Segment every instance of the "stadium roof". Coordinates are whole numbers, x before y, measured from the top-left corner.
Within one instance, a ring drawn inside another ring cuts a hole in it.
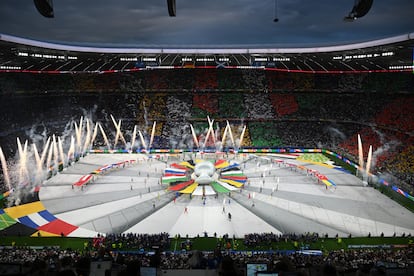
[[[331,46],[315,47],[265,48],[138,48],[79,46],[47,42],[0,34],[0,70],[4,71],[73,72],[88,72],[129,71],[145,69],[196,68],[242,68],[273,69],[285,71],[322,72],[350,72],[373,71],[413,71],[413,65],[414,33],[407,34],[376,40],[357,43]]]
[[[414,7],[414,1],[410,0],[356,0],[342,1],[320,0],[265,0],[261,1],[243,0],[213,0],[205,1],[183,0],[177,1],[177,15],[173,17],[168,16],[166,0],[147,1],[125,0],[119,1],[91,0],[86,2],[72,1],[54,1],[54,18],[46,18],[37,11],[33,1],[18,1],[6,0],[0,2],[0,33],[4,33],[39,40],[70,44],[97,45],[130,45],[154,48],[154,47],[173,48],[180,47],[189,48],[219,48],[229,46],[233,47],[254,45],[258,47],[311,46],[321,46],[345,44],[380,39],[412,32],[414,21],[412,14]],[[344,20],[358,2],[365,6],[362,18],[355,20]],[[279,19],[276,23],[275,18]]]

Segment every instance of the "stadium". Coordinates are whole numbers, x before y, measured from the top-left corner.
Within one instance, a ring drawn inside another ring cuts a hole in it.
[[[219,244],[224,252],[245,258],[238,261],[237,274],[216,274],[218,267],[203,268],[205,275],[251,275],[246,263],[266,264],[266,272],[277,272],[281,275],[299,275],[301,257],[295,256],[296,270],[285,270],[277,266],[284,256],[302,251],[303,256],[327,254],[322,243],[330,240],[337,246],[372,248],[401,248],[403,253],[388,253],[387,275],[410,275],[413,271],[414,193],[413,178],[414,85],[413,62],[414,33],[357,43],[318,47],[259,48],[153,48],[92,47],[42,41],[0,33],[0,84],[2,119],[0,123],[0,159],[2,167],[2,204],[0,229],[3,261],[8,263],[6,256],[20,236],[25,244],[46,238],[82,243],[79,248],[98,252],[99,268],[91,266],[91,275],[121,275],[122,266],[116,268],[114,254],[139,255],[141,268],[161,267],[167,275],[192,275],[188,265],[168,267],[169,254],[180,256],[186,262],[193,256],[192,249],[201,249],[206,260]],[[340,269],[338,261],[336,275],[357,275],[363,263]],[[137,246],[130,237],[152,237],[156,241]],[[304,269],[308,275],[322,275],[322,265]],[[197,240],[210,240],[214,247],[197,247]],[[162,265],[151,263],[161,251]],[[386,246],[387,238],[402,238]],[[379,243],[367,245],[367,237]],[[282,250],[282,241],[290,245]]]

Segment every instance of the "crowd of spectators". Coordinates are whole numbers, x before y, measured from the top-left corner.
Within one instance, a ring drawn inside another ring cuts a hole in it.
[[[106,235],[102,241],[102,245],[106,248],[116,249],[120,250],[126,248],[139,250],[146,251],[151,250],[155,246],[163,250],[167,250],[170,246],[169,233],[152,234],[122,233],[124,234],[110,234]]]
[[[288,242],[292,242],[311,243],[317,241],[319,237],[319,233],[305,233],[301,234],[291,233],[282,234],[268,233],[249,233],[251,234],[246,234],[243,241],[246,246],[253,247],[260,245],[283,241]]]
[[[214,69],[192,69],[188,68],[180,70],[145,70],[138,72],[128,72],[108,74],[95,74],[91,73],[79,74],[42,74],[20,73],[7,73],[0,75],[0,89],[3,93],[28,92],[60,91],[67,92],[135,92],[179,90],[198,91],[248,91],[252,92],[261,91],[296,91],[359,92],[373,92],[413,91],[413,80],[411,74],[407,73],[351,74],[313,74],[244,69],[231,70],[227,69],[220,70]]]
[[[158,250],[142,252],[131,251],[127,252],[115,250],[102,253],[98,251],[81,251],[53,248],[1,247],[0,252],[0,269],[2,273],[6,273],[12,263],[18,265],[21,272],[12,275],[90,275],[92,264],[106,262],[110,264],[108,269],[111,273],[106,275],[140,275],[141,268],[154,267],[162,271],[171,270],[212,270],[218,275],[246,275],[247,264],[266,264],[266,270],[288,275],[387,275],[387,271],[396,271],[401,275],[411,275],[414,270],[414,253],[413,248],[402,248],[398,249],[382,248],[373,249],[371,248],[328,251],[323,254],[308,254],[298,251],[230,251],[218,247],[211,251],[200,251],[196,250],[171,252]]]
[[[122,120],[122,129],[127,140],[131,138],[134,125],[148,138],[153,122],[158,122],[152,147],[163,148],[192,148],[194,144],[189,125],[193,124],[200,139],[206,130],[206,115],[214,119],[218,134],[223,133],[228,119],[237,133],[245,123],[246,129],[242,147],[282,147],[327,148],[339,152],[357,162],[357,134],[361,134],[366,154],[369,145],[373,146],[374,173],[381,172],[396,176],[410,187],[413,186],[412,151],[408,146],[413,143],[414,120],[412,112],[414,98],[405,92],[413,91],[413,74],[346,74],[332,75],[291,73],[257,70],[227,70],[185,69],[179,70],[152,70],[132,73],[60,75],[11,73],[0,75],[0,93],[4,100],[1,104],[2,114],[0,141],[3,151],[11,155],[16,151],[16,138],[29,139],[29,143],[41,141],[33,132],[45,132],[58,135],[67,129],[67,122],[89,114],[92,119],[101,123],[111,140],[114,130],[110,115]],[[102,140],[98,136],[97,145],[106,145]],[[30,141],[35,136],[40,140]],[[236,143],[239,138],[235,135]]]

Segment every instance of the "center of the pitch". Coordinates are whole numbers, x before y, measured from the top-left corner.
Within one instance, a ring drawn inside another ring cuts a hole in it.
[[[196,175],[195,181],[200,184],[209,184],[213,182],[214,181],[213,176],[215,171],[215,167],[212,163],[207,161],[203,161],[195,165],[194,171],[195,177]]]

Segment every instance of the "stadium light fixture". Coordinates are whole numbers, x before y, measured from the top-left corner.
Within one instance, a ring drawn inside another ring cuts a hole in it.
[[[168,12],[170,17],[175,17],[176,15],[176,0],[167,0]]]
[[[39,13],[45,17],[49,18],[53,18],[54,16],[53,4],[53,0],[34,0],[34,2],[35,6]]]
[[[369,11],[370,10],[373,3],[373,0],[355,0],[354,6],[353,7],[351,11],[348,15],[344,17],[344,21],[351,22],[355,21],[358,18],[365,16]]]
[[[278,0],[275,0],[274,11],[274,17],[273,22],[275,22],[275,23],[279,21],[278,14]]]

